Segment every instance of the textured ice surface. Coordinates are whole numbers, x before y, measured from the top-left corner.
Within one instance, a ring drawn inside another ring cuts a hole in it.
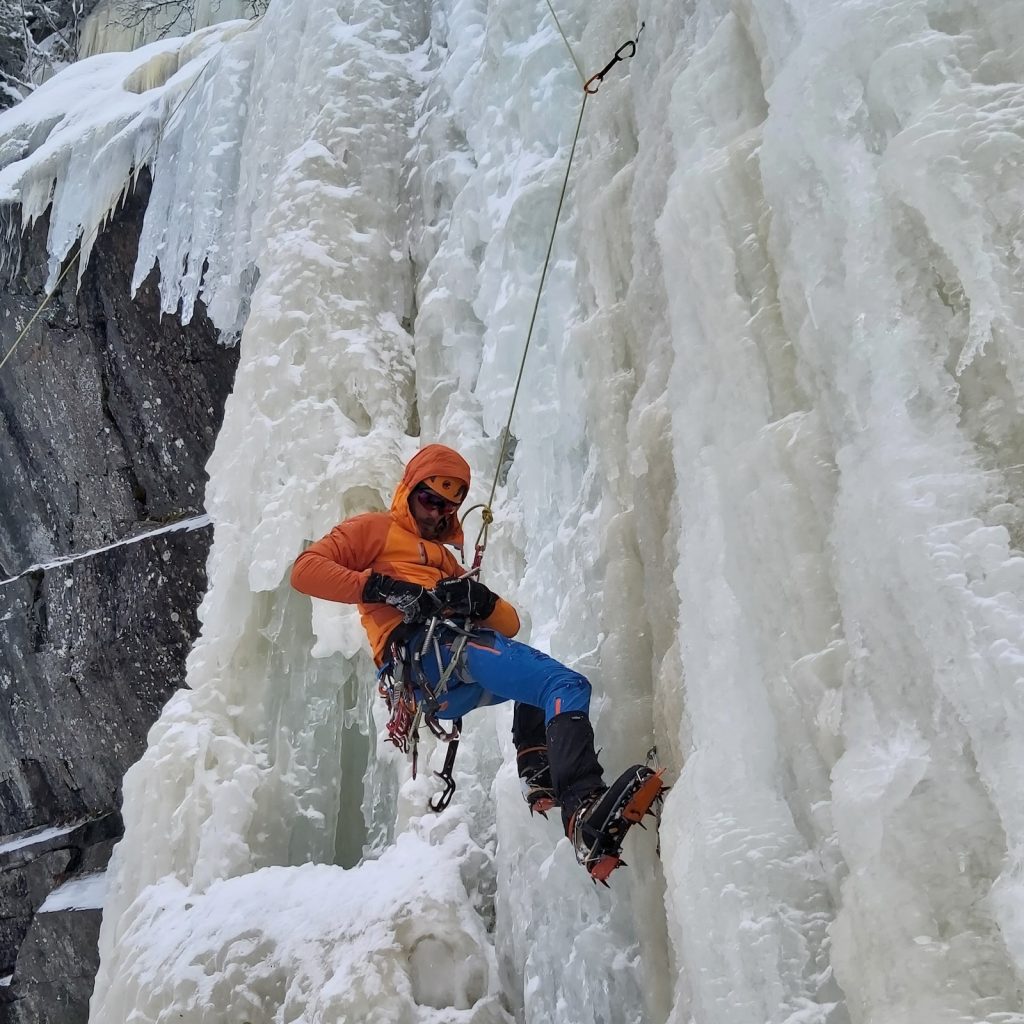
[[[391,1019],[451,1020],[509,1012],[526,1023],[1020,1024],[1024,969],[1024,555],[1024,313],[1020,285],[1024,188],[1024,32],[1017,0],[653,0],[554,4],[584,68],[595,71],[645,21],[636,59],[615,69],[589,107],[513,431],[517,441],[485,578],[523,608],[528,637],[593,678],[595,723],[609,771],[642,757],[654,740],[673,783],[659,836],[631,836],[611,893],[588,884],[553,821],[528,820],[512,767],[507,709],[474,716],[460,755],[458,803],[437,823],[420,817],[434,781],[405,782],[405,760],[375,746],[382,715],[370,702],[372,672],[352,610],[297,598],[283,581],[293,556],[343,515],[386,504],[401,465],[422,438],[459,445],[477,472],[473,501],[487,493],[579,105],[579,80],[544,1],[437,0],[430,5],[276,0],[261,23],[159,45],[152,55],[195,53],[174,88],[179,99],[207,53],[215,59],[161,135],[138,275],[159,261],[165,307],[188,314],[198,294],[242,354],[207,492],[215,528],[203,635],[188,665],[191,690],[174,697],[126,784],[127,837],[115,853],[93,1023],[217,1018],[238,1002],[249,1021],[356,1019],[367,1010],[347,960],[354,948],[380,960]],[[424,964],[472,940],[487,968],[475,1002],[411,981]],[[55,192],[56,252],[124,186],[125,162],[100,190]],[[406,893],[407,850],[460,908],[385,901],[371,883],[388,863]],[[54,107],[3,115],[0,139],[49,140]],[[115,136],[126,153],[155,137],[172,92]],[[278,970],[356,995],[329,1005],[279,983]],[[371,921],[358,938],[312,901],[313,888]],[[107,134],[68,126],[76,162],[96,159]],[[395,935],[405,908],[433,929],[420,952]],[[53,177],[38,159],[20,181],[41,211]],[[296,936],[278,888],[303,908],[305,945]],[[196,945],[162,941],[193,913]],[[104,87],[124,103],[123,64]],[[238,897],[250,934],[224,906]]]
[[[121,919],[123,942],[134,951],[93,1004],[93,1019],[196,1024],[218,1021],[363,1021],[380,1024],[411,1020],[455,1024],[510,1024],[500,1004],[495,956],[462,874],[478,850],[453,811],[446,818],[400,836],[396,845],[355,872],[326,864],[265,868],[237,877],[214,882],[200,893],[170,877],[146,888]]]

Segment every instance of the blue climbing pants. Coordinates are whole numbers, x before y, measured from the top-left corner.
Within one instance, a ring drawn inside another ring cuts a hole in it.
[[[545,723],[558,714],[571,711],[588,712],[592,687],[585,677],[538,650],[510,639],[492,630],[477,628],[467,642],[458,667],[449,679],[447,691],[438,697],[441,705],[435,717],[451,720],[459,718],[471,710],[512,700],[544,709]],[[442,671],[450,662],[455,635],[448,631],[440,633],[441,668],[432,645],[423,656],[421,664],[432,690],[437,684]],[[423,633],[419,633],[408,642],[408,649],[414,650],[422,643]]]

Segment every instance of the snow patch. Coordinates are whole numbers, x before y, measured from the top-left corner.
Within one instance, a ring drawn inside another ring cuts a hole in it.
[[[68,834],[79,828],[87,819],[62,826],[56,826],[6,837],[0,837],[0,855],[36,845]]]
[[[27,568],[17,575],[0,581],[0,587],[12,583],[33,572],[44,571],[70,564],[119,548],[133,545],[155,537],[181,531],[190,531],[211,526],[210,515],[203,515],[180,520],[167,526],[133,536],[102,547],[36,564]],[[165,551],[164,560],[168,557]],[[70,581],[66,581],[66,585],[70,585]]]
[[[38,913],[48,913],[71,910],[102,910],[105,902],[108,889],[108,880],[106,872],[98,872],[70,880],[52,891],[39,909]]]
[[[114,1020],[120,1006],[133,1006],[132,1021],[143,1024],[170,1019],[186,1024],[208,1021],[211,1007],[232,1007],[239,1019],[338,1020],[385,1022],[409,1020],[511,1024],[499,1001],[500,989],[493,950],[459,872],[473,843],[453,816],[443,838],[406,833],[379,859],[348,871],[328,865],[264,868],[241,877],[217,881],[200,893],[168,877],[145,889],[121,919],[123,940],[136,952],[93,1002],[93,1019]],[[216,970],[194,971],[194,964],[216,965]]]

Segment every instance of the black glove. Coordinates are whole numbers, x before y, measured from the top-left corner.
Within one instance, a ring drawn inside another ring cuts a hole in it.
[[[363,603],[385,603],[394,607],[402,613],[405,622],[414,622],[428,619],[440,610],[440,603],[433,593],[420,585],[372,572],[363,589],[362,597]]]
[[[482,583],[471,577],[444,579],[434,587],[434,593],[439,602],[454,615],[467,617],[478,620],[485,619],[491,615],[498,600],[498,596]]]

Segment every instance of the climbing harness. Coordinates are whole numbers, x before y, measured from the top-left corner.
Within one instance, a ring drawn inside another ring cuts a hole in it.
[[[461,716],[447,729],[437,717],[449,682],[461,665],[466,644],[473,633],[451,619],[434,616],[425,625],[422,642],[418,642],[418,632],[396,638],[388,644],[388,658],[378,673],[378,692],[384,699],[390,715],[386,727],[388,741],[411,758],[413,780],[417,777],[419,732],[421,724],[425,724],[434,736],[448,744],[443,770],[434,773],[444,784],[444,790],[429,802],[430,811],[441,812],[449,805],[456,789],[453,772],[462,726]],[[440,675],[436,685],[432,685],[423,667],[423,658],[430,655],[435,659]],[[450,646],[448,664],[444,664],[441,645]]]

